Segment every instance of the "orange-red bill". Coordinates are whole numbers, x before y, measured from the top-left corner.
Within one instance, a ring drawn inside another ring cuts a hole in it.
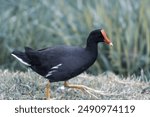
[[[104,30],[102,28],[101,32],[104,38],[104,42],[109,45],[113,46],[112,42],[110,40],[107,36]]]

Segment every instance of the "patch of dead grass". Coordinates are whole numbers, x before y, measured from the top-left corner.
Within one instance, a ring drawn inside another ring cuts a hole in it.
[[[108,72],[95,76],[89,75],[85,73],[78,76],[70,80],[69,79],[69,83],[74,84],[82,84],[102,92],[105,94],[109,94],[107,95],[102,95],[98,93],[94,93],[95,96],[102,100],[146,100],[150,99],[150,94],[146,93],[141,94],[142,90],[145,88],[150,86],[150,82],[143,82],[137,78],[130,77],[124,78],[120,78],[116,75],[110,72]],[[15,72],[11,72],[7,70],[0,70],[0,99],[4,100],[8,99],[9,100],[14,100],[12,99],[21,100],[21,99],[28,100],[32,100],[34,99],[39,100],[44,99],[45,95],[44,93],[47,80],[43,78],[35,73],[29,70],[28,72],[18,72],[20,71]],[[51,86],[51,93],[53,97],[53,99],[62,100],[86,100],[91,99],[89,100],[96,99],[96,98],[89,94],[85,92],[83,92],[79,90],[74,89],[66,88],[63,87],[63,82],[58,82],[56,83],[52,83]],[[113,95],[108,95],[111,94]]]

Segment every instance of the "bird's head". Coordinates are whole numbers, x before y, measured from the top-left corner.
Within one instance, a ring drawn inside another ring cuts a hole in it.
[[[98,43],[99,42],[103,42],[111,46],[113,46],[112,42],[110,40],[106,34],[107,33],[103,30],[105,29],[98,29],[93,31],[92,31],[89,36],[90,40],[94,40],[94,42]]]

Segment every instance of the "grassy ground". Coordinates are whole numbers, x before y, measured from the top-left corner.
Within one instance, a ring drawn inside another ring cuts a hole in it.
[[[141,93],[143,89],[144,89],[150,86],[150,82],[145,82],[141,81],[142,77],[142,75],[139,77],[133,76],[126,78],[120,78],[114,74],[109,72],[105,73],[104,73],[97,76],[91,76],[85,73],[80,75],[77,77],[70,80],[69,82],[73,84],[82,84],[92,88],[100,91],[104,93],[105,95],[98,94],[94,93],[94,95],[96,95],[98,99],[105,100],[115,100],[119,99],[128,100],[145,100],[150,99],[150,95],[147,93]],[[4,100],[8,99],[10,100],[14,99],[19,100],[23,99],[27,100],[34,99],[38,100],[40,99],[44,99],[45,95],[44,92],[47,81],[47,80],[41,77],[35,73],[29,70],[28,72],[11,72],[7,70],[0,70],[0,99],[4,99]],[[79,90],[74,89],[66,88],[63,87],[63,82],[60,82],[56,83],[52,83],[51,86],[51,93],[53,97],[53,99],[59,100],[79,100],[96,99],[96,98],[89,94],[85,92],[83,92]]]

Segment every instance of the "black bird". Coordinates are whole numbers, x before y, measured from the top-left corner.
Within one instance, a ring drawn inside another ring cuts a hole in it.
[[[49,80],[49,81],[46,87],[46,97],[49,98],[50,98],[50,82],[53,82],[64,81],[64,86],[74,88],[82,89],[82,87],[78,85],[71,85],[67,83],[68,80],[80,74],[86,70],[94,63],[97,58],[98,54],[98,44],[99,42],[103,42],[107,44],[112,46],[113,45],[111,41],[108,38],[104,30],[102,29],[99,29],[92,31],[89,35],[87,39],[87,43],[85,48],[69,46],[64,45],[60,45],[53,47],[46,48],[38,50],[33,50],[32,48],[26,47],[25,48],[25,52],[17,51],[18,50],[13,51],[11,55],[13,56],[21,62],[32,69],[32,70],[36,72],[40,75],[44,77]]]

